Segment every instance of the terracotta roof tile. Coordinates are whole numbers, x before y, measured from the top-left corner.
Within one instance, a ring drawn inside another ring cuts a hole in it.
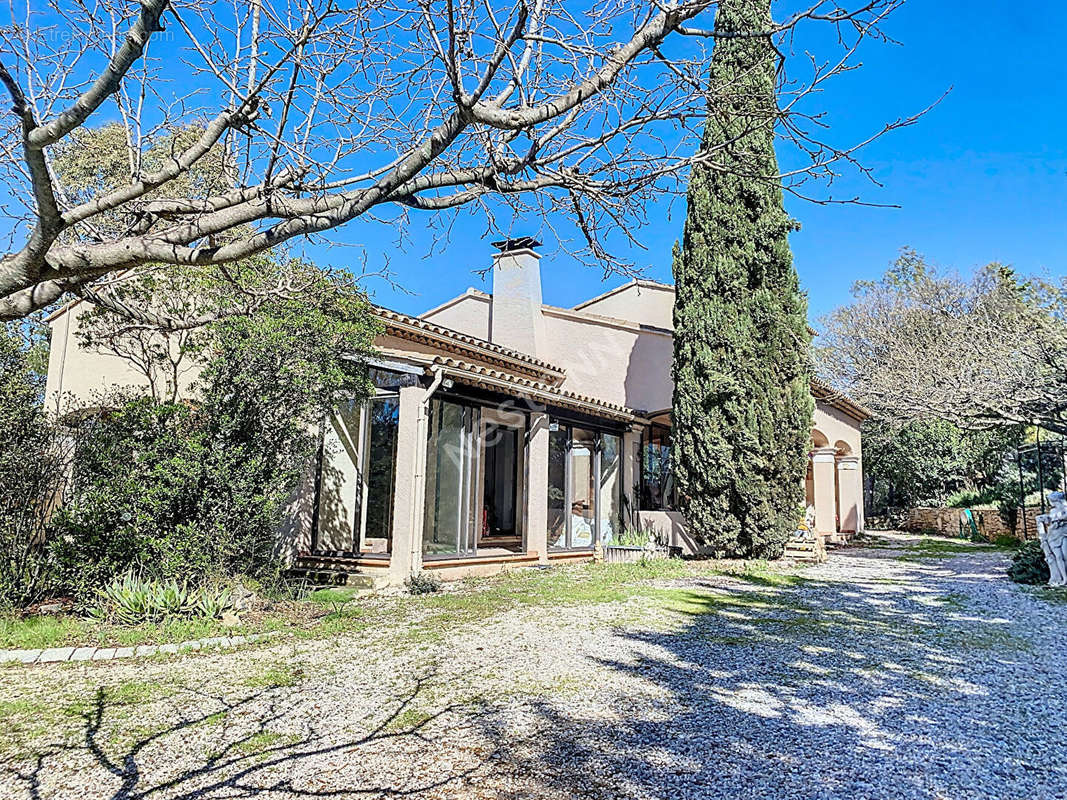
[[[611,403],[563,389],[547,383],[534,380],[448,356],[437,356],[432,363],[446,368],[450,374],[461,379],[469,378],[476,383],[481,379],[525,391],[562,405],[609,416],[627,421],[634,421],[639,415],[633,410],[619,404]]]
[[[567,375],[564,369],[525,353],[501,346],[478,337],[463,333],[429,321],[378,306],[374,306],[374,315],[386,325],[387,332],[397,334],[403,339],[415,332],[421,333],[440,342],[449,342],[459,349],[468,351],[468,355],[488,356],[490,360],[495,360],[514,368],[546,378],[553,382],[560,382]]]

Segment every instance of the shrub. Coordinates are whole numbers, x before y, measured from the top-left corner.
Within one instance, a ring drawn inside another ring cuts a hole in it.
[[[135,567],[151,577],[205,580],[238,574],[275,583],[278,572],[277,539],[291,497],[314,460],[316,423],[339,395],[360,400],[370,387],[361,364],[377,330],[367,312],[366,298],[349,284],[339,283],[309,267],[297,267],[304,281],[319,282],[306,298],[268,302],[251,315],[220,319],[199,337],[204,370],[196,387],[196,403],[165,402],[149,397],[115,396],[101,403],[111,411],[86,419],[76,430],[76,457],[64,509],[55,522],[54,550],[64,584],[83,601],[92,598],[96,587]]]
[[[1012,564],[1008,570],[1009,578],[1018,583],[1035,585],[1047,583],[1050,577],[1050,571],[1039,541],[1031,540],[1021,544],[1012,557]]]
[[[649,531],[630,527],[627,527],[618,537],[616,544],[623,547],[646,547],[653,538],[653,534]]]
[[[45,347],[31,329],[21,331],[5,323],[0,329],[0,609],[23,606],[38,600],[50,590],[53,576],[44,544],[46,521],[58,492],[64,468],[64,452],[43,410],[44,373],[41,369]]]
[[[434,593],[439,591],[442,587],[442,583],[439,577],[430,573],[424,571],[420,571],[409,576],[405,581],[405,586],[411,595],[418,595]]]
[[[175,580],[161,580],[145,579],[138,573],[130,571],[115,579],[97,590],[96,604],[89,610],[92,616],[114,623],[132,625],[148,622],[159,622],[170,618],[195,616],[209,618],[217,618],[232,605],[230,593],[225,589],[215,589],[205,586],[190,588],[186,583]]]

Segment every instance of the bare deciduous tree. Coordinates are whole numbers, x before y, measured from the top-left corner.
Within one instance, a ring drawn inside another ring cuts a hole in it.
[[[891,421],[908,422],[925,419],[943,419],[965,428],[980,430],[1007,425],[1038,424],[1049,430],[1067,433],[1067,295],[1063,287],[1038,278],[1022,279],[1003,265],[991,264],[967,278],[938,272],[913,251],[906,251],[881,281],[856,284],[854,302],[831,313],[823,321],[824,331],[816,340],[819,370],[826,382],[848,393]]]
[[[585,239],[581,255],[612,269],[627,269],[605,246],[612,230],[629,237],[646,204],[683,189],[685,171],[698,160],[715,167],[716,151],[697,153],[704,120],[722,101],[705,87],[708,55],[714,39],[714,0],[588,3],[571,0],[352,0],[346,6],[336,0],[106,0],[80,3],[51,0],[45,13],[31,13],[29,0],[15,0],[0,46],[0,80],[11,100],[0,145],[0,166],[9,190],[10,243],[0,259],[0,318],[18,318],[111,274],[156,263],[208,267],[244,259],[300,237],[314,237],[352,220],[393,213],[398,228],[412,211],[441,212],[479,204],[493,227],[500,211],[570,218]],[[766,29],[731,35],[769,36],[804,66],[800,75],[781,76],[779,116],[764,121],[809,156],[803,167],[771,177],[795,192],[806,178],[832,176],[838,164],[853,164],[861,142],[839,149],[818,138],[824,123],[805,100],[836,75],[853,68],[852,58],[863,40],[883,37],[879,25],[904,0],[811,0],[811,5]],[[92,179],[74,185],[59,178],[53,159],[78,145],[80,131],[105,122],[118,125],[117,146],[129,178],[116,188],[93,188]],[[803,53],[798,38],[806,24],[834,26],[833,53]],[[187,177],[206,160],[219,165],[224,180],[203,184]],[[145,158],[163,143],[170,148],[166,158]],[[914,121],[913,117],[889,123],[873,135]],[[195,138],[174,133],[196,128]]]

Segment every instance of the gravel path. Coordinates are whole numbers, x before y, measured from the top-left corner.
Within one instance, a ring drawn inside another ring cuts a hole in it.
[[[936,550],[909,536],[874,536],[870,547],[837,550],[823,566],[756,574],[747,580],[700,573],[648,587],[628,601],[499,612],[482,626],[416,633],[395,623],[355,637],[277,643],[250,650],[138,662],[89,663],[0,669],[0,720],[5,722],[0,798],[224,798],[361,797],[474,798],[1067,798],[1067,723],[1067,604],[1052,594],[1011,585],[1003,576],[1004,555],[988,548]]]

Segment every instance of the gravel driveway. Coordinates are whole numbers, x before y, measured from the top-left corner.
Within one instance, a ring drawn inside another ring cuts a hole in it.
[[[888,534],[872,537],[869,547],[837,550],[823,566],[777,570],[738,580],[695,565],[686,576],[654,583],[626,600],[492,613],[486,623],[414,634],[399,621],[332,640],[293,640],[243,651],[149,661],[11,668],[0,671],[0,708],[6,720],[0,798],[348,798],[408,796],[419,798],[1038,798],[1067,797],[1067,647],[1064,597],[1008,583],[1003,552]]]

